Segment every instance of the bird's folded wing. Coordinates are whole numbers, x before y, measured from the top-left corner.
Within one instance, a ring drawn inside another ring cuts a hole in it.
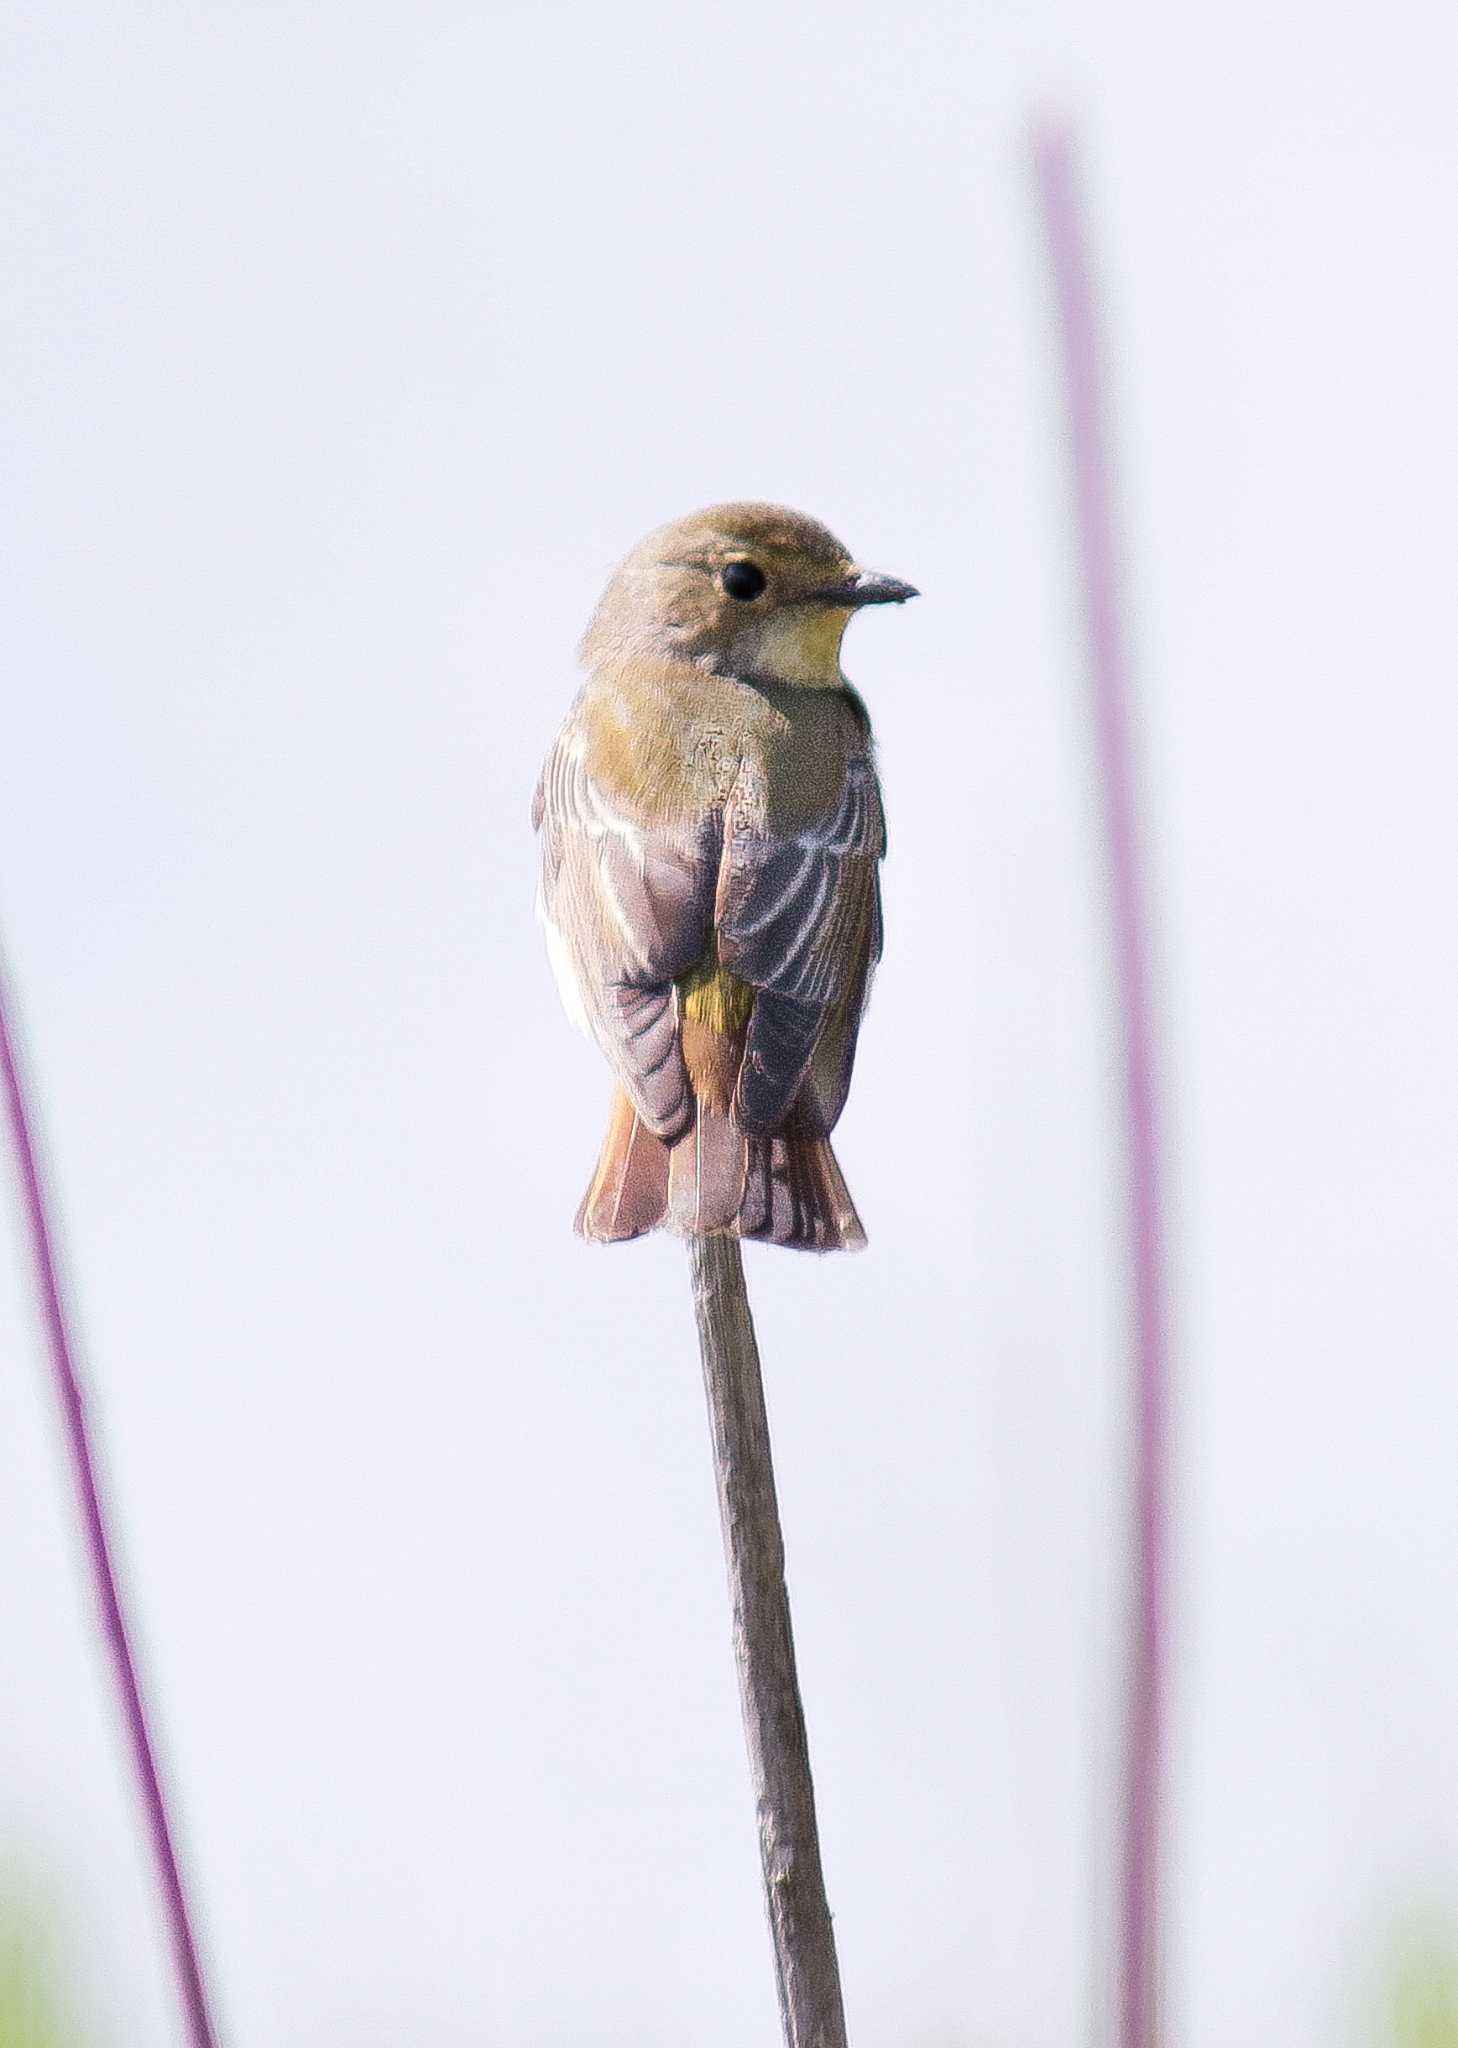
[[[727,820],[716,911],[720,960],[757,991],[735,1102],[736,1118],[747,1131],[777,1130],[797,1098],[820,1129],[833,1127],[848,1089],[858,1024],[881,943],[878,866],[886,841],[875,768],[865,755],[850,761],[836,807],[792,832],[765,832],[732,816]]]
[[[589,1025],[649,1128],[661,1137],[676,1134],[692,1113],[692,1098],[681,1052],[673,1002],[673,981],[700,961],[710,941],[719,847],[717,830],[685,839],[632,815],[589,773],[584,736],[570,718],[544,767],[532,812],[543,836],[541,912],[571,982],[563,997],[575,995]]]

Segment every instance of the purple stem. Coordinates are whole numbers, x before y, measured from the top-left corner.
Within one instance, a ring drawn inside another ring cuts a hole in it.
[[[57,1391],[65,1419],[74,1480],[98,1600],[134,1766],[141,1791],[173,1949],[178,1989],[192,2048],[218,2048],[196,1941],[118,1584],[74,1346],[58,1271],[55,1238],[3,980],[0,976],[0,1050],[12,1137],[30,1235],[34,1266]]]
[[[1160,1138],[1154,1067],[1149,939],[1130,742],[1128,665],[1121,628],[1105,409],[1088,257],[1070,135],[1056,126],[1035,138],[1036,173],[1058,304],[1108,865],[1115,971],[1121,1023],[1134,1313],[1134,1461],[1131,1628],[1127,1657],[1119,1927],[1119,2048],[1152,2048],[1159,2037],[1159,1935],[1162,1743],[1168,1624],[1168,1335]]]

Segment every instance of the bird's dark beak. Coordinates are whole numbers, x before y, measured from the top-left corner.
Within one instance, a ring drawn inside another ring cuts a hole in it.
[[[858,570],[849,575],[844,581],[812,593],[812,601],[834,607],[858,608],[869,605],[905,602],[920,595],[916,587],[900,579],[870,571]]]

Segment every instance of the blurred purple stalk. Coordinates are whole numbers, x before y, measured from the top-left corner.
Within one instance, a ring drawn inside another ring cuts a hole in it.
[[[53,1375],[66,1426],[74,1482],[95,1587],[133,1763],[144,1805],[172,1945],[178,1990],[192,2048],[218,2048],[191,1917],[122,1602],[68,1316],[59,1277],[52,1223],[5,985],[0,974],[0,1055],[12,1134]]]
[[[1035,138],[1036,177],[1057,295],[1108,866],[1115,974],[1121,1023],[1134,1308],[1134,1476],[1122,1809],[1118,1979],[1120,2048],[1153,2048],[1160,2035],[1159,1939],[1162,1745],[1168,1625],[1168,1336],[1160,1139],[1154,1068],[1148,925],[1130,744],[1128,663],[1121,629],[1106,418],[1089,261],[1069,131],[1053,126]]]

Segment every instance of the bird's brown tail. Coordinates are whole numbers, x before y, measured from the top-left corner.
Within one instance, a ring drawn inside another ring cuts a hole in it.
[[[668,1145],[651,1134],[619,1089],[598,1166],[575,1220],[580,1235],[595,1242],[617,1242],[663,1226],[688,1237],[723,1232],[813,1251],[862,1248],[866,1236],[828,1140],[793,1113],[784,1130],[770,1139],[745,1138],[726,1113],[700,1103],[693,1124],[682,1138]]]

